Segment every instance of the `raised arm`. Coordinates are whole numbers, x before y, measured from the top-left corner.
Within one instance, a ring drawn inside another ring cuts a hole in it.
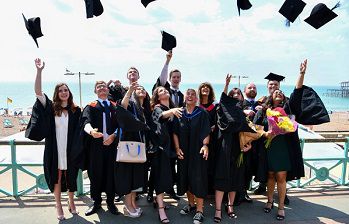
[[[129,100],[132,94],[137,88],[139,86],[137,82],[133,82],[129,87],[129,88],[122,100],[121,104],[124,109],[125,107],[126,111],[129,104]]]
[[[162,70],[159,78],[161,86],[165,86],[166,83],[168,78],[168,66],[172,57],[172,50],[171,50],[167,52],[166,56],[166,60],[164,66]]]
[[[307,68],[307,59],[305,59],[304,62],[303,61],[300,65],[300,73],[298,78],[296,84],[295,88],[297,89],[302,88],[304,80],[304,76]]]
[[[225,94],[228,94],[228,88],[232,77],[233,76],[228,73],[226,77],[225,85],[223,91]]]
[[[42,83],[41,78],[42,70],[43,70],[45,66],[45,62],[42,62],[41,64],[41,60],[42,59],[38,58],[36,59],[35,60],[35,65],[37,69],[37,73],[36,74],[34,90],[35,90],[35,94],[39,96],[42,96]]]

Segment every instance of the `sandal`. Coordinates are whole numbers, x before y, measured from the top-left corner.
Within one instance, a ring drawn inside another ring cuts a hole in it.
[[[69,199],[67,202],[68,208],[68,210],[71,214],[76,215],[80,213],[75,209],[73,211],[70,206]]]
[[[270,213],[274,206],[274,200],[271,202],[269,201],[266,203],[266,207],[264,207],[264,212],[266,213]],[[271,205],[270,209],[268,206],[267,208],[268,204],[272,204]]]
[[[229,218],[233,219],[237,218],[237,216],[235,212],[233,211],[231,212],[229,212],[226,214],[230,217]],[[228,203],[227,207],[228,205],[228,211],[229,211],[229,207],[232,207],[233,209],[233,205],[229,205]]]
[[[214,219],[215,224],[216,223],[220,223],[222,219],[221,217],[215,216]],[[220,213],[222,217],[221,209],[214,209],[219,212],[220,212]]]
[[[285,215],[283,215],[277,214],[276,219],[279,221],[281,221],[285,219]],[[279,212],[280,211],[284,211],[284,209],[278,209],[278,214]]]
[[[170,221],[167,217],[163,219],[161,219],[160,214],[159,212],[159,218],[160,222],[165,224],[166,223],[170,223]],[[163,207],[158,207],[158,210],[163,209],[164,209],[165,212],[165,208]]]

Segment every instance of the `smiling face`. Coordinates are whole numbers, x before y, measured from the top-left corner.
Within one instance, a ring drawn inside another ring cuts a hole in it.
[[[158,88],[157,92],[158,96],[158,98],[160,101],[164,100],[168,100],[170,96],[169,92],[163,87],[159,87],[161,88]]]
[[[135,95],[136,93],[137,97],[145,99],[143,98],[145,98],[147,93],[145,89],[143,88],[145,87],[140,86],[135,90]]]
[[[198,98],[195,90],[191,89],[188,89],[186,92],[185,99],[186,105],[189,106],[195,106],[197,102]]]
[[[175,87],[173,88],[178,88],[181,81],[181,75],[180,71],[176,70],[174,72],[173,70],[170,74],[170,78],[171,86]]]
[[[267,86],[269,94],[270,95],[272,95],[274,91],[279,89],[280,87],[280,82],[275,80],[271,80],[269,81],[268,82]]]
[[[200,92],[202,96],[209,96],[210,92],[210,88],[206,85],[205,84],[202,88],[201,86]]]
[[[273,93],[272,97],[274,104],[279,104],[284,101],[285,97],[283,92],[280,90],[275,90]]]
[[[130,83],[138,81],[139,77],[139,73],[137,69],[133,67],[132,67],[128,70],[127,75],[127,77]]]
[[[59,99],[63,102],[67,102],[69,98],[70,94],[70,92],[67,86],[65,85],[63,85],[59,87],[58,90],[58,95]]]
[[[254,99],[256,97],[257,93],[256,85],[254,83],[251,83],[247,84],[244,90],[245,94],[247,98]]]
[[[103,81],[97,81],[95,85],[95,93],[97,94],[98,98],[102,99],[106,99],[109,93],[109,90],[105,82]]]

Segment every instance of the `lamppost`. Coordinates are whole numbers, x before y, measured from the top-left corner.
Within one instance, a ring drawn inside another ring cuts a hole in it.
[[[82,107],[82,101],[81,86],[81,75],[95,75],[95,73],[90,73],[86,72],[84,73],[80,72],[76,73],[71,72],[67,69],[66,68],[66,73],[63,75],[78,75],[79,77],[79,89],[80,105],[81,109]]]
[[[232,78],[238,78],[238,85],[240,89],[240,78],[248,78],[248,76],[240,75],[242,76],[239,75],[237,76],[232,76]]]

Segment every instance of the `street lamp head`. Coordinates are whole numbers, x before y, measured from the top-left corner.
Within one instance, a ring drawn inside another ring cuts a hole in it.
[[[85,75],[95,75],[95,73],[92,73],[86,72]]]
[[[74,73],[68,72],[63,75],[74,75]]]

